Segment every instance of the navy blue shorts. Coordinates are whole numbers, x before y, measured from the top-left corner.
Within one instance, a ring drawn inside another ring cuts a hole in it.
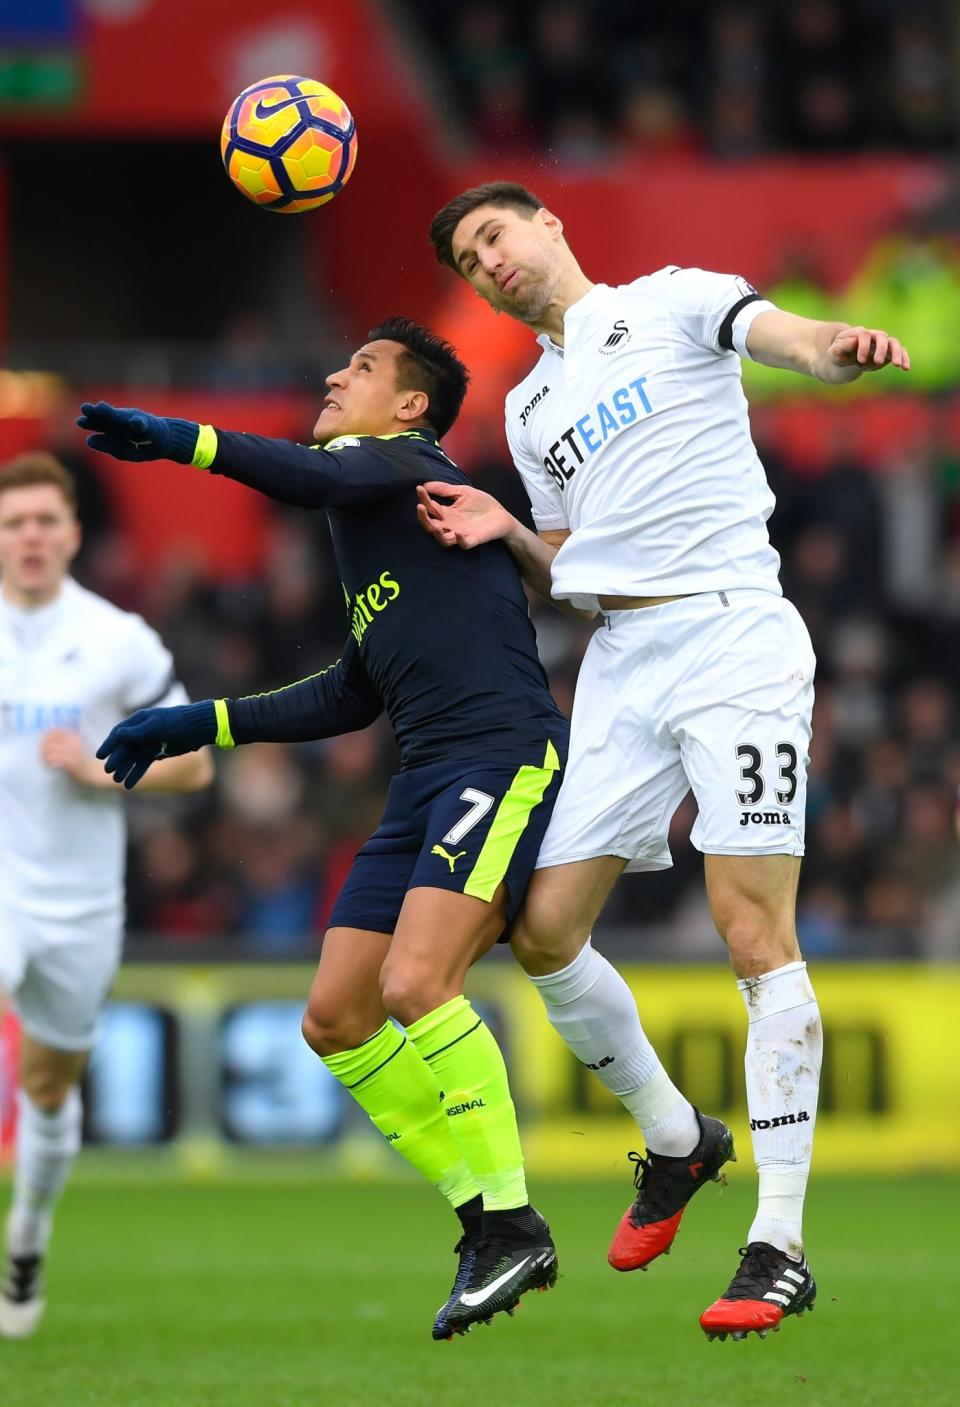
[[[566,753],[566,740],[561,738],[536,759],[446,761],[417,767],[392,778],[385,812],[378,830],[361,848],[330,914],[329,927],[344,926],[392,934],[408,889],[427,886],[462,893],[490,902],[502,882],[508,890],[508,922],[515,916],[526,890],[558,792]]]

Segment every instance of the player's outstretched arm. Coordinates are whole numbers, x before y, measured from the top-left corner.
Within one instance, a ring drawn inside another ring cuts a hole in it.
[[[106,402],[84,403],[77,425],[88,432],[87,447],[118,459],[137,462],[168,459],[228,477],[278,501],[305,508],[359,507],[397,492],[405,482],[414,482],[420,466],[398,466],[389,451],[375,438],[344,440],[334,450],[251,434],[222,430],[211,425],[155,415],[142,409],[115,407]]]
[[[764,365],[808,374],[828,383],[841,383],[854,380],[866,372],[873,372],[891,366],[905,372],[910,370],[909,354],[899,341],[883,330],[809,319],[778,309],[757,314],[750,326],[746,341],[750,357]]]
[[[298,742],[323,738],[364,728],[383,712],[383,702],[366,673],[352,636],[340,661],[325,671],[272,692],[236,699],[206,700],[188,705],[140,709],[115,726],[101,744],[96,754],[115,781],[130,789],[139,784],[154,762],[180,757],[209,745],[230,749],[239,744],[260,741]],[[165,765],[147,776],[147,787],[152,790],[175,790],[164,784]]]

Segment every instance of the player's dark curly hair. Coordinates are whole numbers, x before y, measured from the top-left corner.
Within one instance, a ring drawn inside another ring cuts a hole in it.
[[[467,190],[447,203],[434,217],[430,227],[429,239],[435,250],[439,262],[459,272],[452,251],[453,234],[461,220],[475,209],[487,204],[514,209],[528,219],[544,205],[535,194],[521,185],[507,181],[495,181]]]
[[[397,360],[397,390],[422,390],[428,395],[428,407],[425,413],[426,420],[441,438],[448,432],[459,414],[469,383],[469,373],[452,345],[426,328],[405,317],[395,317],[386,320],[368,332],[368,341],[388,340],[400,343],[406,350]]]

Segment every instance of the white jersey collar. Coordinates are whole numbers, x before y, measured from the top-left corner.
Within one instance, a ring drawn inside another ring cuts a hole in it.
[[[36,607],[24,607],[11,602],[0,592],[0,612],[5,613],[11,624],[15,624],[21,631],[26,630],[35,635],[42,633],[59,617],[72,598],[79,594],[80,588],[71,576],[66,576],[57,595],[53,600]]]
[[[565,341],[567,323],[575,324],[590,316],[605,295],[611,292],[610,286],[598,282],[564,311]],[[545,332],[538,335],[536,340],[543,349],[551,351],[563,359],[565,348],[557,344]]]

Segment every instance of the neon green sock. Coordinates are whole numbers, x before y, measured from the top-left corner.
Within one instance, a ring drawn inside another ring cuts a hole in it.
[[[442,1093],[436,1077],[407,1036],[389,1021],[359,1047],[322,1058],[324,1064],[356,1100],[396,1151],[440,1191],[454,1208],[477,1196],[480,1190],[448,1125]]]
[[[408,1035],[439,1082],[451,1132],[482,1193],[485,1210],[511,1209],[528,1204],[518,1126],[502,1054],[491,1032],[462,994],[409,1025]]]

